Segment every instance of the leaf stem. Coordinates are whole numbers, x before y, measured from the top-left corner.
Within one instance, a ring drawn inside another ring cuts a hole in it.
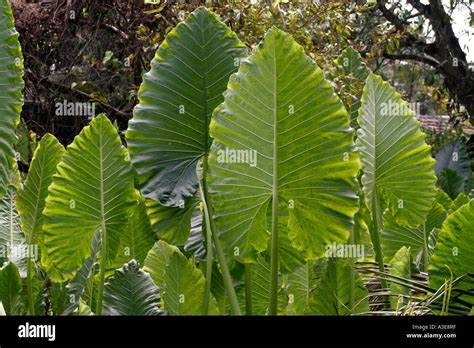
[[[209,310],[210,295],[211,291],[212,279],[213,252],[212,237],[211,219],[204,191],[205,183],[204,184],[205,177],[204,172],[202,177],[199,181],[199,185],[200,193],[202,198],[204,210],[204,217],[206,232],[206,255],[207,259],[206,264],[206,282],[204,302],[203,315],[207,315]]]
[[[377,193],[377,189],[375,187],[372,197],[372,227],[370,230],[371,237],[375,254],[375,258],[377,263],[378,263],[379,271],[385,273],[384,260],[383,252],[380,239],[380,229],[383,223],[382,214],[379,197]],[[386,280],[383,278],[381,278],[381,284],[383,290],[388,288]],[[387,307],[387,302],[384,300],[384,307]]]
[[[98,294],[96,306],[96,315],[102,315],[103,304],[102,306],[103,300],[103,296],[105,280],[106,264],[107,243],[105,222],[102,222],[102,226],[101,247],[101,257],[100,268],[99,279],[100,279],[98,287]]]
[[[212,220],[213,212],[212,205],[210,196],[208,192],[207,181],[208,164],[206,155],[202,159],[202,176],[201,180],[202,184],[202,195],[201,197],[204,208],[204,213],[208,215],[206,219],[209,223],[212,237],[216,251],[218,261],[220,266],[227,295],[229,299],[231,312],[232,315],[242,315],[235,291],[234,285],[227,263],[225,255],[218,236],[216,227],[213,218]]]
[[[252,264],[246,262],[245,267],[245,295],[246,311],[246,315],[251,317],[252,313],[252,287],[251,270]]]
[[[351,312],[351,314],[354,309],[355,301],[355,292],[356,280],[355,282],[356,276],[356,271],[354,267],[355,256],[351,254],[350,259],[351,263],[350,264],[350,275],[349,286],[350,284],[349,291],[350,291],[349,296],[350,294],[349,303],[349,308]],[[354,227],[350,230],[349,244],[350,244],[352,249],[350,250],[357,250],[357,248],[352,248],[352,247],[355,243]]]
[[[28,307],[29,315],[35,315],[34,298],[33,293],[32,278],[32,274],[33,268],[32,270],[31,250],[30,243],[28,243],[28,249],[27,270],[27,277],[26,282],[28,301]]]

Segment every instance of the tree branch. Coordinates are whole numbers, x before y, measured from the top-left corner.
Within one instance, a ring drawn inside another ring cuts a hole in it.
[[[404,60],[411,60],[427,64],[435,68],[439,68],[439,62],[434,59],[430,57],[425,56],[421,56],[414,54],[405,53],[399,54],[391,54],[385,53],[384,57],[389,59]]]

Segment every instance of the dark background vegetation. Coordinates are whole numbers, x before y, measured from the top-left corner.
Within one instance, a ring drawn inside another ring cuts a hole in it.
[[[329,70],[334,59],[349,45],[359,51],[372,69],[382,74],[396,86],[407,101],[421,103],[424,115],[449,115],[449,122],[443,129],[426,129],[430,140],[435,149],[455,138],[461,138],[469,145],[474,155],[474,74],[458,41],[453,32],[449,9],[441,5],[441,0],[430,0],[429,7],[418,0],[407,0],[411,7],[399,1],[388,2],[381,0],[289,2],[279,1],[180,1],[157,1],[154,5],[141,0],[11,0],[25,60],[25,105],[21,116],[29,129],[40,136],[47,132],[52,133],[66,146],[89,121],[87,117],[65,117],[56,115],[56,102],[95,102],[97,114],[104,111],[123,131],[132,115],[142,74],[147,71],[156,50],[169,31],[198,6],[204,5],[213,8],[250,49],[260,41],[267,29],[275,25],[291,33],[322,68]],[[474,12],[472,1],[450,1],[450,7],[463,6]],[[454,57],[458,60],[457,67],[450,63]],[[427,24],[430,28],[429,38],[424,30]]]

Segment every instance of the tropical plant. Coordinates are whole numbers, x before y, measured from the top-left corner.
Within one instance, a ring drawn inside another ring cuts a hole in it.
[[[435,163],[416,120],[394,88],[367,68],[354,48],[345,49],[329,74],[337,90],[326,80],[324,73],[289,34],[275,27],[268,31],[260,45],[247,57],[245,47],[228,27],[206,8],[199,8],[171,31],[160,46],[140,88],[137,105],[124,138],[104,113],[95,117],[65,149],[53,135],[45,134],[38,143],[21,125],[17,131],[21,106],[21,55],[7,0],[0,3],[0,82],[6,86],[0,93],[6,109],[0,109],[0,242],[2,266],[0,270],[0,310],[7,315],[271,315],[468,314],[474,304],[472,246],[474,201],[465,193],[436,190]],[[466,183],[472,173],[444,158],[451,148],[438,153],[436,172],[451,170]],[[15,162],[25,163],[33,154],[26,177],[18,171]]]

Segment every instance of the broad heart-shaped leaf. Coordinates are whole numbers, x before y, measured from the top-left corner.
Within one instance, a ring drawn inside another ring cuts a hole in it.
[[[451,271],[454,277],[458,277],[466,274],[474,274],[474,200],[471,200],[468,204],[464,205],[448,217],[443,225],[438,237],[428,270],[430,287],[438,289],[445,281],[451,279]],[[472,291],[472,284],[467,282],[462,282],[454,287],[457,288]],[[464,299],[474,305],[473,296],[462,296],[459,298]]]
[[[471,174],[471,167],[468,150],[466,145],[459,140],[455,140],[444,147],[436,154],[436,160],[435,173],[439,176],[443,169],[448,168],[456,172],[457,175],[461,177],[464,182],[468,180]]]
[[[347,111],[349,112],[352,126],[357,128],[357,121],[358,113],[361,103],[360,99],[366,79],[369,73],[369,70],[358,52],[351,47],[344,49],[338,59],[333,63],[334,71],[329,74],[330,78],[334,80],[340,87],[339,95],[343,101]]]
[[[6,192],[10,171],[14,168],[15,156],[14,145],[17,140],[16,132],[16,127],[20,121],[20,115],[23,103],[22,89],[24,85],[22,78],[23,74],[23,60],[20,45],[18,41],[18,34],[14,27],[13,15],[10,7],[9,0],[0,0],[0,107],[0,199]]]
[[[200,7],[168,34],[166,38],[157,51],[150,71],[145,75],[138,94],[139,103],[136,107],[127,132],[127,140],[133,163],[138,172],[139,181],[143,195],[169,206],[179,206],[186,198],[194,194],[198,185],[196,170],[197,161],[207,153],[211,142],[208,129],[213,109],[222,102],[229,76],[238,68],[239,60],[245,53],[245,47],[237,38],[235,34],[211,12],[204,7]]]
[[[46,198],[48,194],[48,188],[52,181],[53,175],[56,171],[57,166],[65,152],[64,148],[53,135],[46,134],[40,142],[33,156],[25,185],[18,195],[18,209],[21,219],[22,230],[29,244],[37,242],[43,247],[43,241],[42,230],[44,218],[43,213]]]
[[[193,260],[188,260],[180,251],[177,247],[170,245],[163,241],[158,241],[146,257],[144,270],[150,274],[154,281],[162,291],[161,292],[163,304],[163,309],[167,311],[169,315],[203,315],[204,309],[205,279],[203,273],[194,265]],[[209,309],[208,313],[212,315],[218,314],[217,304],[214,297],[211,295]]]
[[[137,201],[137,195],[133,185],[133,174],[130,162],[127,161],[126,150],[123,146],[115,128],[103,114],[92,120],[89,126],[85,127],[70,145],[58,166],[50,187],[44,211],[45,221],[43,226],[45,244],[48,250],[50,260],[64,278],[69,279],[82,265],[85,258],[90,255],[92,238],[99,227],[102,231],[102,242],[106,242],[107,252],[107,262],[112,261],[116,255],[128,219]]]
[[[373,206],[374,197],[384,197],[384,202],[394,216],[397,222],[403,225],[417,225],[422,223],[430,209],[435,193],[435,186],[434,161],[430,155],[430,148],[425,142],[425,138],[413,113],[395,90],[379,76],[370,73],[365,84],[358,121],[361,127],[358,131],[357,143],[361,157],[363,173],[362,180],[364,190],[369,208]]]
[[[21,300],[22,282],[18,269],[12,262],[8,262],[4,267],[0,269],[0,301],[3,305],[6,315],[22,315],[23,313],[24,305]]]
[[[354,307],[350,309],[350,283],[348,280],[351,276],[351,264],[348,259],[340,258],[328,258],[327,267],[311,297],[309,308],[307,311],[308,314],[322,315],[349,315],[369,311],[368,292],[361,278],[356,275],[355,280]]]
[[[149,274],[143,271],[134,259],[116,271],[115,274],[111,277],[105,285],[104,298],[104,315],[127,315],[132,316],[141,315],[146,316],[163,314],[159,308],[160,298],[158,288],[154,283]]]
[[[423,223],[415,227],[409,227],[398,224],[391,213],[387,212],[384,217],[385,222],[382,232],[382,240],[384,256],[388,262],[403,246],[410,247],[411,253],[414,260],[420,252],[422,255],[422,260],[421,269],[425,271],[428,264],[431,253],[429,250],[429,236],[433,229],[440,228],[447,216],[446,210],[436,200],[432,202],[432,207]]]
[[[288,235],[294,247],[306,258],[316,258],[322,255],[326,244],[335,242],[342,243],[347,241],[357,207],[357,198],[355,192],[355,177],[359,168],[359,162],[352,146],[352,135],[347,114],[331,87],[324,79],[322,71],[313,63],[291,36],[275,28],[268,32],[263,42],[249,59],[242,61],[239,71],[230,78],[224,102],[215,112],[211,124],[211,135],[215,140],[209,158],[209,184],[215,213],[214,218],[224,247],[230,257],[238,257],[241,261],[250,262],[255,252],[266,250],[268,242],[267,210],[272,209],[272,200],[285,203],[289,212]],[[281,215],[275,210],[276,217]]]

